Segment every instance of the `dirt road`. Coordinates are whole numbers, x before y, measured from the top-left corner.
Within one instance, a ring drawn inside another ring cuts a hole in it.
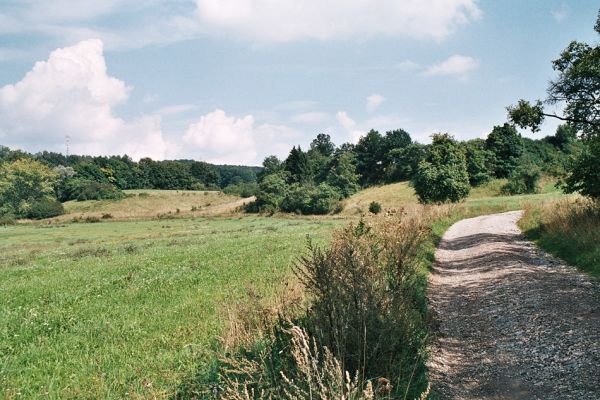
[[[447,231],[436,253],[436,266],[431,276],[428,296],[438,324],[438,337],[431,348],[430,375],[434,392],[442,399],[600,399],[600,282],[591,279],[543,252],[522,236],[516,224],[522,212],[510,212],[459,221]]]

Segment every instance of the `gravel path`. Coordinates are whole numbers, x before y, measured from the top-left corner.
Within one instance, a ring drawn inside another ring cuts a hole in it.
[[[544,252],[523,237],[516,224],[522,212],[510,212],[464,220],[455,224],[447,231],[436,253],[436,265],[430,279],[428,296],[438,324],[438,336],[431,348],[429,367],[433,391],[442,399],[600,399],[600,282],[592,280]]]

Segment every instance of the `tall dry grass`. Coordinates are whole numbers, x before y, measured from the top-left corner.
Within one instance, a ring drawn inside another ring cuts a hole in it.
[[[527,206],[523,217],[519,223],[520,227],[524,230],[527,236],[534,240],[546,250],[596,277],[600,277],[600,202],[580,197],[566,199]]]
[[[300,258],[294,269],[298,280],[286,285],[275,301],[265,301],[250,295],[249,300],[228,311],[229,329],[223,340],[225,352],[219,361],[211,395],[216,398],[239,399],[342,399],[425,398],[429,390],[424,373],[424,352],[428,329],[426,309],[422,300],[424,285],[423,247],[431,241],[430,222],[450,215],[451,207],[419,207],[414,209],[394,211],[353,224],[335,233],[329,247],[322,248],[309,244],[307,254]]]

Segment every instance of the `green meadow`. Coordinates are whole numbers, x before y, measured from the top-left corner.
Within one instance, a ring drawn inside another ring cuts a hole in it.
[[[161,192],[139,198],[149,218],[131,220],[127,210],[135,206],[135,198],[98,204],[85,202],[71,205],[72,213],[50,221],[28,222],[0,228],[0,398],[168,398],[215,354],[223,330],[227,307],[243,299],[250,289],[267,298],[290,273],[290,266],[305,251],[307,235],[318,244],[326,244],[335,228],[357,219],[371,201],[380,201],[384,209],[406,207],[418,209],[412,188],[404,182],[365,190],[349,198],[342,216],[309,218],[280,215],[265,217],[230,212],[219,216],[192,216],[169,209]],[[458,216],[520,208],[524,204],[562,196],[549,184],[541,194],[509,197],[500,195],[497,182],[474,191],[471,197],[457,206]],[[94,223],[85,223],[86,207],[93,207],[93,212],[99,216],[108,210],[114,214],[113,218]],[[214,194],[197,196],[167,193],[191,204]],[[150,217],[171,210],[169,218]],[[223,197],[223,204],[229,204],[230,199]]]
[[[289,266],[306,245],[306,235],[324,244],[337,222],[330,220],[288,219],[243,217],[239,218],[153,220],[149,221],[23,225],[0,228],[0,398],[78,398],[167,397],[175,391],[177,386],[213,348],[222,326],[223,306],[244,296],[248,287],[267,295],[289,272]]]

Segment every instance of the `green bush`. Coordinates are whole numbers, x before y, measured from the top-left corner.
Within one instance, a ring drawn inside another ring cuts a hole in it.
[[[259,187],[257,183],[241,183],[237,184],[231,184],[224,188],[223,191],[225,194],[234,195],[242,197],[249,197],[257,195],[259,191]]]
[[[470,191],[470,187],[464,148],[448,134],[435,134],[431,145],[427,147],[425,157],[419,164],[417,172],[413,178],[412,184],[419,199],[422,203],[434,203],[457,202],[466,197]]]
[[[0,215],[0,226],[14,225],[16,224],[16,220],[14,215],[10,214],[3,214],[5,215]]]
[[[308,215],[315,214],[320,215],[327,214],[334,211],[339,204],[341,195],[336,189],[325,183],[316,186],[309,184],[292,184],[287,194],[281,203],[280,207],[282,211]]]
[[[64,214],[64,208],[62,204],[58,201],[52,198],[42,198],[31,203],[25,215],[26,218],[37,219],[41,219],[54,217],[60,215]]]
[[[529,166],[527,167],[522,167],[515,171],[510,177],[507,183],[502,188],[503,193],[512,195],[523,194],[531,194],[539,192],[539,182],[541,177],[541,173],[539,169],[533,166]]]
[[[377,201],[372,201],[369,205],[369,212],[373,213],[374,214],[378,214],[380,213],[382,208],[380,203],[376,202]]]
[[[90,200],[96,200],[111,199],[115,200],[124,198],[123,192],[110,183],[102,183],[85,179],[72,179],[66,185],[66,189],[64,194],[65,198],[63,198],[64,201],[71,200],[83,201]]]

